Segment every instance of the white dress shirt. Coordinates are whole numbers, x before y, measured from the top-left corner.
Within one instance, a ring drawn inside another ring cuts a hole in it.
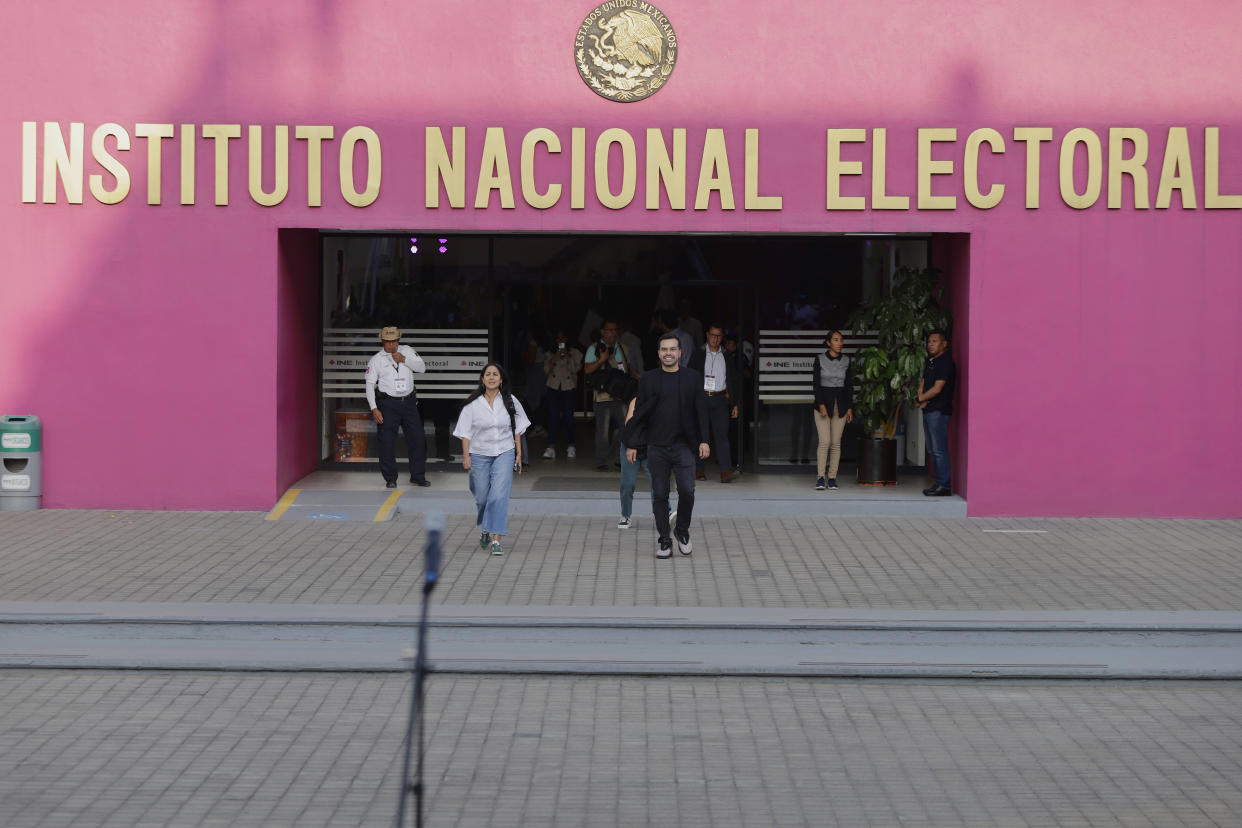
[[[723,348],[715,352],[705,345],[704,378],[704,390],[719,392],[727,390],[726,363]]]
[[[481,395],[463,408],[453,432],[454,437],[470,441],[468,453],[495,457],[515,448],[514,435],[522,435],[531,424],[520,402],[516,397],[512,397],[515,409],[514,427],[511,431],[510,419],[501,395],[497,395],[490,405],[485,395]]]
[[[403,345],[396,350],[405,357],[405,362],[399,364],[392,355],[382,349],[370,359],[366,372],[366,398],[370,409],[376,409],[375,391],[378,385],[378,390],[390,396],[403,397],[414,392],[413,373],[425,373],[426,369],[424,361],[412,347]]]

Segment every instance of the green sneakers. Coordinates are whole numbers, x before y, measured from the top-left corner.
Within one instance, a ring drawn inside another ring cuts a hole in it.
[[[491,541],[490,545],[490,549],[491,555],[496,556],[500,556],[504,554],[504,550],[498,541]]]
[[[490,532],[484,531],[481,534],[479,541],[480,548],[486,550],[491,542]]]

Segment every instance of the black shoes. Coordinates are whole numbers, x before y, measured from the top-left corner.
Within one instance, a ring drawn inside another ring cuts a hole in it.
[[[941,487],[933,485],[933,486],[923,490],[923,495],[928,496],[952,496],[952,492],[951,488],[945,487]]]
[[[412,484],[421,487],[431,487],[431,482],[426,479],[417,480],[411,477],[410,482]]]
[[[387,480],[385,484],[386,488],[393,489],[397,488],[397,484],[395,480]]]

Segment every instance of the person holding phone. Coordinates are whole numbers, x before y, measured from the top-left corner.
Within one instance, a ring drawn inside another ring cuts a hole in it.
[[[548,444],[543,454],[543,459],[555,459],[559,435],[563,429],[568,443],[566,455],[570,460],[576,458],[574,412],[578,390],[578,375],[582,367],[583,355],[578,349],[569,345],[564,330],[557,330],[553,347],[544,360],[548,398]]]
[[[500,542],[507,529],[507,515],[514,474],[520,473],[522,456],[521,437],[531,424],[519,400],[512,396],[506,372],[499,363],[490,362],[481,370],[478,388],[465,400],[453,434],[462,440],[463,467],[469,474],[469,488],[475,499],[477,510],[477,525],[481,527],[479,546],[497,556],[505,554]]]

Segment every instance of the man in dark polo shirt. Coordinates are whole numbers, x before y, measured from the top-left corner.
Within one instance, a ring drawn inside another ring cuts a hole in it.
[[[662,559],[671,557],[674,537],[680,554],[691,555],[692,547],[689,532],[694,502],[695,480],[695,457],[705,459],[711,454],[706,438],[708,431],[708,417],[702,374],[680,365],[682,353],[678,336],[670,331],[661,336],[657,347],[658,368],[645,372],[640,383],[634,413],[626,427],[626,435],[645,422],[647,429],[647,459],[651,478],[653,514],[659,538],[655,556]],[[669,498],[671,472],[677,474],[678,504],[676,527],[670,529]],[[626,450],[628,462],[635,462],[636,450],[632,448]]]
[[[934,484],[922,492],[926,496],[948,496],[952,495],[951,480],[951,467],[948,449],[948,428],[953,409],[953,399],[956,383],[956,366],[948,351],[948,341],[946,333],[941,330],[934,330],[928,335],[927,346],[929,357],[924,369],[921,390],[918,397],[919,408],[923,411],[924,426],[934,470]]]

